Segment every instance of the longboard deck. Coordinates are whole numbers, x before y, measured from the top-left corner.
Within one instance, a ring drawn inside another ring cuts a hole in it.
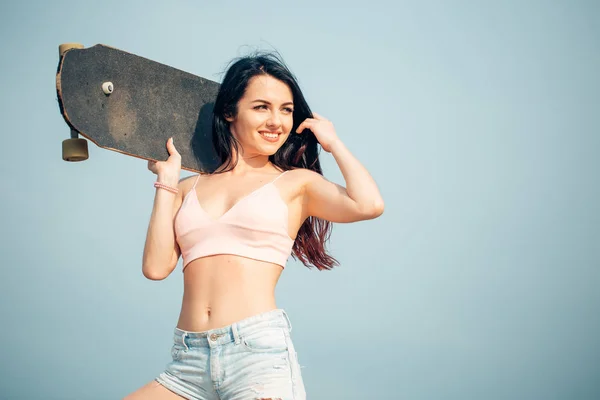
[[[218,83],[136,55],[103,45],[96,45],[89,48],[67,50],[61,59],[57,74],[57,92],[61,112],[66,122],[73,129],[100,147],[147,160],[167,160],[168,154],[165,145],[168,138],[172,136],[176,147],[182,157],[182,169],[199,172],[214,169],[216,160],[212,144],[212,111],[219,88]],[[113,93],[105,94],[101,86],[106,82],[113,82]]]

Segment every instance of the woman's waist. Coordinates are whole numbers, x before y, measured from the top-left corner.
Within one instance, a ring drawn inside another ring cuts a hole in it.
[[[222,262],[226,259],[219,258],[196,260],[187,267],[184,273],[184,291],[182,308],[179,323],[187,329],[195,331],[223,326],[253,315],[274,309],[276,305],[275,300],[275,288],[282,269],[277,266],[251,263],[246,260],[239,262],[229,259],[230,262]]]
[[[248,318],[277,309],[274,296],[269,297],[261,296],[251,299],[234,298],[222,299],[214,302],[200,301],[196,299],[186,299],[184,295],[184,298],[176,328],[190,332],[202,332],[223,327]]]
[[[281,268],[275,265],[229,258],[199,259],[191,263],[184,272],[184,295],[195,301],[215,303],[232,301],[240,297],[250,299],[258,295],[269,295],[274,293],[276,285],[281,274]]]
[[[183,329],[179,326],[175,328],[175,343],[185,346],[194,347],[211,347],[215,345],[221,345],[236,341],[238,344],[241,337],[248,337],[252,335],[256,332],[272,332],[273,327],[279,332],[284,329],[291,333],[291,324],[287,315],[283,309],[273,309],[268,311],[255,314],[221,326],[198,330]]]

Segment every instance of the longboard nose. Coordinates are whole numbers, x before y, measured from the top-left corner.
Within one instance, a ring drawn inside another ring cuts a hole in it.
[[[66,51],[73,49],[82,49],[84,48],[83,44],[79,43],[72,42],[70,43],[64,43],[60,45],[59,46],[59,55],[62,57]]]

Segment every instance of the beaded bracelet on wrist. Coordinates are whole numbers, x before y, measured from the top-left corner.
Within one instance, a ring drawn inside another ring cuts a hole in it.
[[[161,183],[159,182],[155,182],[154,185],[155,188],[165,189],[166,190],[173,193],[177,194],[179,191],[178,189]]]

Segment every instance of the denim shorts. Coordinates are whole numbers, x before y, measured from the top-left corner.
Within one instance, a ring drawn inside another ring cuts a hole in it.
[[[172,360],[165,369],[155,380],[171,391],[187,399],[218,400],[242,400],[268,398],[279,399],[300,399],[305,400],[306,396],[296,352],[291,339],[291,324],[284,310],[277,309],[247,318],[225,327],[201,332],[189,332],[175,328],[174,337],[174,344],[171,350]]]

